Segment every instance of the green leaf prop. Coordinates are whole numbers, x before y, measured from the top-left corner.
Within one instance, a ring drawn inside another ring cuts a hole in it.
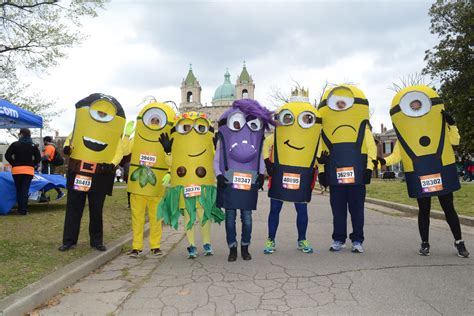
[[[140,187],[145,187],[149,182],[152,186],[156,186],[157,180],[156,176],[151,168],[147,166],[138,166],[136,170],[134,170],[131,176],[131,181],[139,181]]]

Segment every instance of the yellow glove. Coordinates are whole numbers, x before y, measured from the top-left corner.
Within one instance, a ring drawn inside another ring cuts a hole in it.
[[[162,181],[162,185],[166,187],[170,186],[170,180],[171,178],[170,173],[167,173],[163,176]]]
[[[134,121],[130,121],[128,122],[127,123],[125,129],[125,136],[130,137],[130,136],[135,130],[135,126],[134,128],[135,123]]]

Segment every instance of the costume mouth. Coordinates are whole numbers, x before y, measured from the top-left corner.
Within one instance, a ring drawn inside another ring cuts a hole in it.
[[[353,126],[349,125],[344,125],[346,124],[338,126],[335,130],[334,128],[334,131],[332,133],[333,136],[334,134],[339,128],[343,127],[347,127],[351,128],[355,133],[356,131],[356,130]]]
[[[289,140],[287,140],[283,143],[293,149],[297,150],[301,150],[305,148],[304,146],[302,147],[298,147],[294,146],[289,143]]]
[[[152,140],[145,138],[144,137],[140,135],[141,134],[137,132],[138,136],[142,139],[148,142],[155,142],[153,143],[159,142],[158,138],[157,140]]]
[[[83,143],[85,147],[93,151],[99,152],[104,150],[104,149],[109,145],[105,143],[89,137],[83,136]]]
[[[205,153],[207,149],[204,149],[201,153],[194,155],[192,155],[188,154],[189,157],[196,157],[200,156]]]

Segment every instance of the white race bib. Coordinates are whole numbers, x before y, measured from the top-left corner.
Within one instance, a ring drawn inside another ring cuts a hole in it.
[[[80,175],[76,175],[76,177],[74,180],[74,184],[73,186],[74,190],[78,191],[87,192],[90,190],[92,182],[92,177],[84,176]]]
[[[157,159],[155,154],[153,153],[140,153],[139,162],[140,165],[148,166],[149,167],[153,166],[156,162]]]
[[[300,174],[290,173],[283,173],[282,184],[283,188],[291,190],[298,190],[300,187]]]
[[[355,177],[354,168],[352,167],[344,167],[342,168],[336,168],[336,175],[338,184],[350,184],[355,183]]]
[[[249,190],[251,189],[252,179],[252,174],[246,173],[244,173],[234,172],[233,176],[232,185],[233,188],[243,190]]]
[[[193,197],[202,195],[201,194],[201,186],[199,185],[194,185],[192,184],[185,187],[184,188],[184,194],[185,198]]]

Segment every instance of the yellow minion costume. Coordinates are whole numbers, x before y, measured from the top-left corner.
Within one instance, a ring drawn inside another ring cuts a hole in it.
[[[307,204],[311,199],[315,173],[316,158],[318,150],[321,127],[321,118],[314,106],[310,104],[307,97],[309,91],[296,89],[291,100],[279,108],[274,119],[279,123],[276,127],[274,133],[266,138],[264,146],[264,159],[268,173],[270,177],[269,182],[270,187],[268,195],[271,200],[270,211],[268,221],[268,236],[264,250],[264,254],[272,254],[276,248],[275,238],[279,221],[279,215],[284,201],[293,202],[297,213],[297,227],[298,233],[297,248],[305,253],[312,253],[313,249],[306,239],[306,233],[308,221]]]
[[[171,131],[171,139],[164,132],[160,139],[166,153],[171,153],[172,158],[171,171],[171,187],[167,189],[164,197],[159,205],[157,215],[159,219],[163,219],[164,223],[177,228],[179,216],[183,213],[186,227],[186,233],[189,244],[188,251],[190,259],[198,256],[194,237],[194,227],[196,216],[200,219],[203,245],[206,255],[213,255],[210,237],[210,221],[221,222],[224,218],[224,213],[215,205],[216,199],[216,193],[215,178],[213,169],[214,147],[214,130],[205,114],[197,112],[187,112],[178,116],[174,126]]]
[[[139,113],[137,119],[134,138],[130,142],[129,146],[131,150],[131,158],[128,182],[128,190],[130,197],[132,220],[133,241],[130,256],[135,257],[139,255],[143,249],[143,236],[145,220],[145,215],[148,209],[148,216],[150,224],[150,250],[155,255],[161,255],[160,245],[162,236],[162,222],[156,218],[156,210],[161,199],[164,193],[164,188],[161,181],[168,171],[168,162],[162,146],[159,142],[159,137],[161,133],[169,133],[173,125],[176,114],[172,108],[165,103],[152,102],[144,107]]]
[[[437,196],[454,237],[459,257],[468,257],[469,255],[462,240],[460,223],[453,202],[453,192],[459,189],[460,185],[455,164],[455,157],[452,146],[459,144],[460,137],[453,118],[445,112],[443,101],[433,89],[423,85],[405,87],[397,93],[392,102],[390,113],[394,129],[398,139],[393,152],[389,157],[379,159],[383,164],[392,165],[402,160],[403,164],[409,197],[417,198],[419,208],[418,221],[420,234],[422,242],[419,254],[424,255],[429,255],[429,223],[431,203],[431,196]]]
[[[330,185],[330,201],[334,219],[334,229],[332,237],[333,242],[329,250],[336,251],[341,250],[345,245],[345,241],[347,237],[347,209],[351,214],[353,232],[349,236],[353,244],[352,252],[363,252],[362,244],[364,240],[363,228],[364,224],[364,218],[365,184],[370,183],[372,169],[376,156],[376,147],[369,125],[369,103],[362,91],[354,86],[344,84],[328,89],[324,94],[318,110],[322,118],[322,152],[320,156],[321,172],[319,176],[320,182],[323,186]]]
[[[76,113],[74,129],[64,148],[64,153],[70,156],[67,175],[67,186],[68,192],[63,239],[63,243],[59,250],[64,252],[77,244],[83,210],[87,198],[89,203],[90,219],[89,229],[90,239],[90,245],[100,251],[107,250],[103,244],[103,230],[102,213],[105,196],[112,194],[116,166],[122,158],[122,147],[121,140],[125,122],[125,114],[121,105],[115,98],[99,93],[95,93],[76,103]]]

